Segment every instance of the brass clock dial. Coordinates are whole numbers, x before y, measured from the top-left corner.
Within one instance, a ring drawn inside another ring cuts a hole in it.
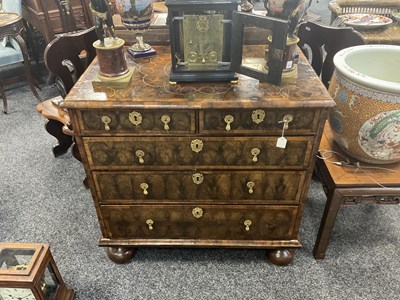
[[[36,299],[31,290],[26,288],[0,288],[0,299],[3,300],[34,300]]]

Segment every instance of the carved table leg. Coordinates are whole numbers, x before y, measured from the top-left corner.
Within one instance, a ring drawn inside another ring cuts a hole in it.
[[[57,157],[61,155],[66,153],[73,142],[71,136],[66,135],[62,132],[62,128],[64,124],[60,122],[55,120],[49,119],[50,120],[46,123],[45,127],[48,133],[53,136],[58,140],[58,145],[54,146],[53,149],[53,153],[55,157]]]
[[[271,249],[267,250],[267,259],[273,264],[280,266],[285,266],[291,263],[294,257],[295,251],[294,249]]]
[[[107,254],[110,260],[118,264],[122,264],[126,263],[132,259],[136,253],[137,249],[136,248],[116,247],[108,247],[107,250]]]

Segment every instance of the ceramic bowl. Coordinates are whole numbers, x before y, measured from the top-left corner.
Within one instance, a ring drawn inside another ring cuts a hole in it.
[[[400,67],[400,46],[388,45],[362,45],[348,48],[338,52],[334,57],[335,73],[330,84],[329,91],[337,106],[329,112],[329,122],[332,128],[335,142],[349,155],[360,161],[376,164],[392,163],[400,161],[400,77],[399,73]]]

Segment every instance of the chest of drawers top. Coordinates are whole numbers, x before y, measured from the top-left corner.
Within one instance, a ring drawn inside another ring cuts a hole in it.
[[[309,64],[301,57],[298,67],[298,78],[295,84],[283,84],[279,86],[266,83],[262,83],[255,79],[240,75],[237,85],[227,82],[169,84],[170,54],[170,47],[156,47],[158,55],[150,59],[142,59],[137,63],[128,59],[129,66],[135,69],[135,73],[130,83],[126,86],[120,87],[102,83],[97,79],[98,67],[96,58],[92,64],[81,77],[64,101],[63,107],[70,109],[111,109],[115,110],[128,109],[159,109],[180,110],[235,109],[270,109],[283,107],[287,109],[333,107],[334,103]]]

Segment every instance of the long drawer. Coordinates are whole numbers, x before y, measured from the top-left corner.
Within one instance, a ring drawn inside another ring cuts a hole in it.
[[[245,240],[288,239],[292,238],[297,211],[297,206],[247,206],[233,205],[229,206],[213,205],[189,205],[185,206],[177,205],[105,205],[100,207],[107,234],[106,238],[119,239],[138,239],[142,238],[157,239],[212,239],[235,240]]]
[[[267,137],[233,137],[229,138],[213,137],[131,137],[123,138],[87,137],[83,139],[85,149],[91,169],[132,169],[171,168],[187,169],[188,166],[206,168],[233,168],[252,169],[257,168],[278,169],[303,169],[307,167],[310,160],[313,141],[313,137],[298,137],[288,136],[286,149],[276,147],[278,137],[271,136]]]
[[[93,172],[96,188],[100,202],[107,203],[122,203],[137,202],[141,203],[162,202],[195,202],[199,200],[215,203],[219,202],[228,203],[242,203],[297,204],[300,199],[306,171],[276,171],[264,172],[254,171],[250,172],[236,171],[232,172],[214,171],[198,171],[186,171],[176,172],[172,171],[154,172]]]

